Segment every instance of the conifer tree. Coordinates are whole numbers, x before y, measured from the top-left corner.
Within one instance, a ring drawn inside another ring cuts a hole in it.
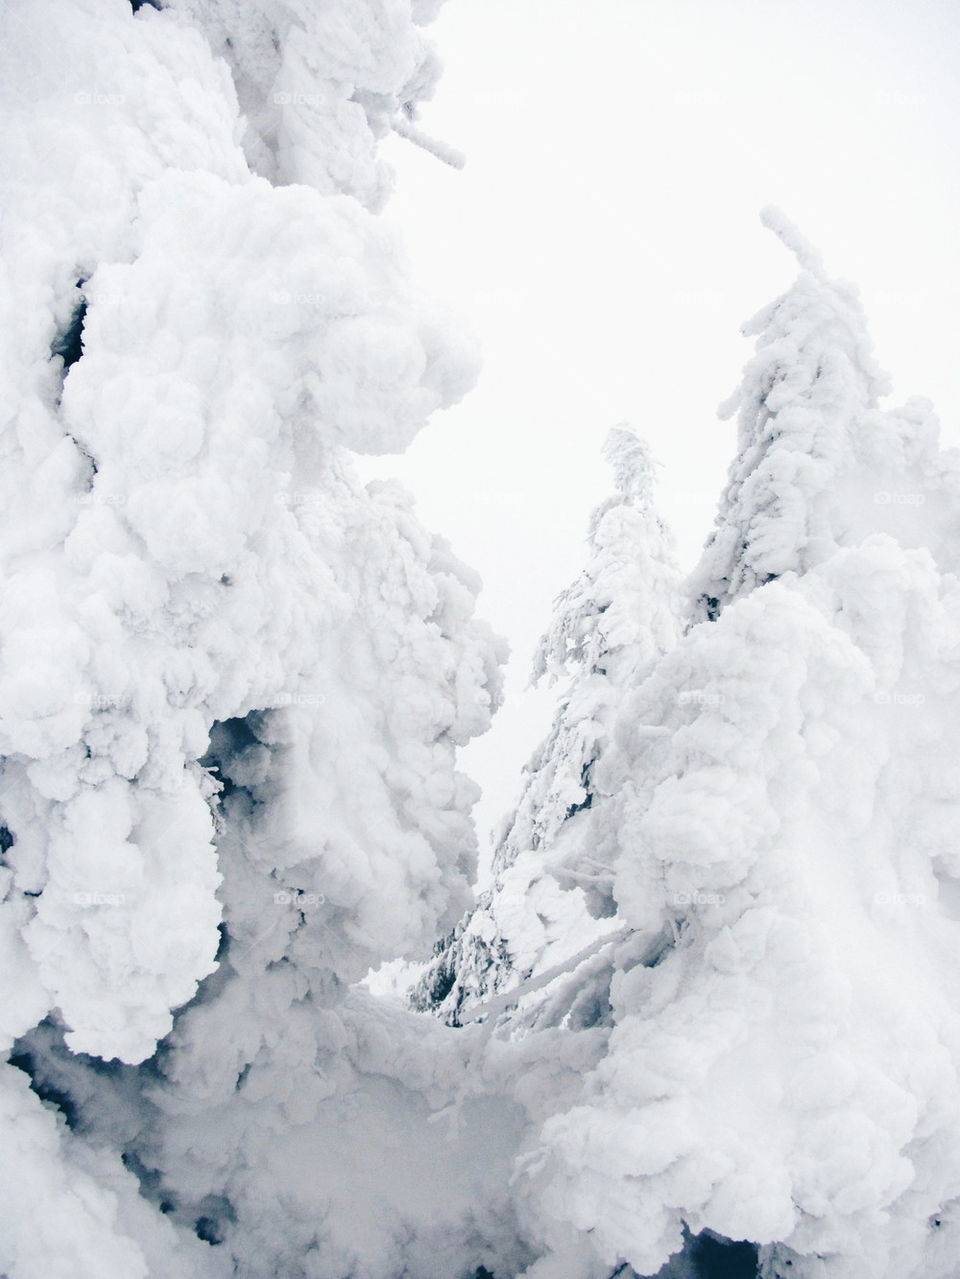
[[[372,963],[423,952],[467,905],[476,849],[470,813],[477,789],[456,770],[456,749],[485,728],[498,699],[498,643],[473,616],[477,579],[422,527],[396,485],[360,483],[351,454],[402,451],[431,414],[464,393],[476,372],[470,343],[410,285],[394,232],[375,216],[391,183],[378,143],[396,122],[406,133],[439,68],[423,29],[432,1],[172,0],[161,9],[114,0],[11,0],[0,12],[0,94],[4,106],[0,314],[2,615],[0,619],[0,942],[6,991],[0,1016],[0,1272],[9,1279],[202,1279],[459,1273],[511,1247],[505,1190],[496,1208],[472,1187],[463,1148],[426,1122],[461,1077],[460,1047],[357,988]],[[506,1184],[502,1158],[494,1155],[489,1182]]]
[[[497,1009],[490,1053],[512,1043],[523,1066],[515,1085],[533,1124],[516,1184],[519,1210],[543,1249],[529,1279],[603,1279],[627,1265],[638,1275],[700,1275],[705,1249],[768,1279],[953,1279],[960,1186],[960,915],[958,903],[960,788],[952,762],[960,750],[960,597],[954,572],[960,471],[955,454],[941,452],[929,405],[885,408],[853,291],[828,281],[808,248],[781,219],[778,230],[801,255],[801,279],[754,324],[759,346],[740,387],[741,449],[694,587],[701,618],[623,697],[613,730],[600,838],[615,914],[606,945]],[[596,989],[601,966],[606,1004],[602,1024],[556,1017]]]
[[[495,885],[438,949],[438,953],[414,993],[415,1007],[438,1009],[454,1023],[470,1005],[518,984],[565,960],[606,933],[615,907],[600,856],[604,801],[613,780],[605,774],[615,716],[623,696],[676,641],[679,631],[679,579],[671,536],[653,503],[654,465],[648,447],[628,426],[611,429],[603,450],[614,472],[615,491],[589,518],[586,569],[557,599],[554,617],[536,652],[532,679],[565,680],[550,733],[527,765],[523,790],[515,811],[504,823],[494,856]]]

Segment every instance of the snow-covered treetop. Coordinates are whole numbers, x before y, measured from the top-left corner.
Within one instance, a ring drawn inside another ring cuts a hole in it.
[[[571,685],[560,701],[551,734],[528,765],[529,779],[515,816],[495,854],[495,867],[508,866],[525,847],[535,848],[552,836],[570,813],[591,803],[588,774],[605,748],[610,712],[637,671],[676,642],[678,582],[672,535],[656,511],[653,498],[655,464],[647,444],[627,424],[621,424],[610,431],[603,450],[613,469],[616,491],[591,514],[588,532],[588,563],[581,575],[557,598],[553,622],[539,644],[534,663],[533,680],[571,676]]]
[[[615,492],[592,512],[587,535],[589,562],[580,577],[557,598],[552,624],[541,640],[534,659],[533,682],[579,673],[609,674],[609,664],[628,648],[633,662],[647,659],[657,651],[664,601],[656,596],[670,593],[664,582],[673,573],[673,539],[654,507],[655,462],[646,443],[625,423],[610,430],[602,450],[614,472]]]
[[[738,413],[738,446],[712,534],[690,583],[697,617],[714,618],[727,603],[755,587],[791,571],[801,572],[822,561],[835,549],[873,531],[888,531],[911,546],[928,539],[930,509],[918,524],[917,507],[935,500],[929,493],[933,470],[945,469],[936,449],[936,423],[927,401],[912,400],[899,410],[880,410],[879,401],[890,389],[889,381],[876,364],[857,291],[852,285],[827,278],[820,256],[781,213],[768,208],[762,220],[796,256],[802,271],[792,287],[743,326],[743,334],[756,337],[756,353],[746,366],[739,390],[720,408],[722,418]],[[953,521],[934,538],[936,546],[952,535]],[[956,494],[956,479],[942,481]]]

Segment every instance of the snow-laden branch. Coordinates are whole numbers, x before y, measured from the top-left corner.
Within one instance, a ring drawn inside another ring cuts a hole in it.
[[[800,266],[819,279],[825,279],[825,268],[821,254],[803,235],[794,223],[776,206],[768,205],[759,213],[762,224],[773,232],[780,240],[796,257]]]
[[[623,940],[634,930],[625,926],[615,932],[602,936],[566,961],[552,967],[537,977],[528,979],[504,993],[484,1002],[461,1016],[461,1026],[477,1020],[481,1017],[497,1013],[516,1003],[521,997],[544,988],[557,978],[573,971],[604,948]]]
[[[394,132],[435,157],[445,164],[453,168],[462,170],[466,163],[466,157],[462,152],[446,143],[429,135],[420,129],[407,117],[401,114],[394,118],[391,125]]]

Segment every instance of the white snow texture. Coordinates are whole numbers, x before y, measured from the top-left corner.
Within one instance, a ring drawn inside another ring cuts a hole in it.
[[[685,630],[668,624],[673,593],[658,522],[634,523],[631,550],[613,559],[641,567],[633,617],[645,660],[610,661],[610,595],[629,608],[631,583],[602,587],[611,563],[592,523],[590,564],[582,580],[562,597],[537,670],[572,663],[575,673],[499,848],[496,883],[441,947],[413,997],[457,1025],[486,1022],[488,1052],[531,1122],[517,1166],[514,1204],[539,1257],[528,1273],[543,1279],[605,1279],[625,1263],[638,1275],[762,1275],[767,1279],[955,1279],[960,1273],[960,862],[957,857],[960,790],[954,762],[960,752],[960,593],[957,582],[960,458],[937,447],[938,427],[927,402],[879,408],[885,382],[874,365],[855,290],[826,278],[818,258],[779,213],[764,218],[801,260],[798,282],[747,326],[758,342],[737,396],[741,441],[711,539],[686,589]]]
[[[758,342],[735,399],[740,445],[702,563],[684,585],[652,497],[654,461],[630,427],[610,433],[615,493],[591,517],[585,571],[560,598],[533,674],[564,681],[551,734],[533,757],[497,847],[494,887],[473,906],[475,785],[456,770],[456,750],[487,727],[499,700],[503,646],[473,614],[479,584],[392,483],[360,484],[350,454],[402,451],[431,414],[467,392],[477,371],[472,341],[410,283],[397,239],[379,217],[391,184],[377,144],[391,130],[454,165],[460,157],[416,125],[439,68],[424,31],[440,0],[8,0],[0,13],[1,224],[0,945],[5,970],[0,1077],[0,1273],[7,1279],[583,1279],[660,1275],[661,1279],[959,1279],[960,1261],[960,586],[960,468],[925,401],[888,408],[854,289],[829,279],[818,255],[776,210],[763,218],[800,261],[798,282],[747,326]],[[372,965],[424,956],[443,936],[408,1005],[364,986]]]
[[[137,1279],[142,1276],[426,1274],[475,1234],[489,1197],[468,1190],[477,1175],[425,1113],[442,1053],[396,1077],[406,1044],[430,1042],[421,1018],[397,1008],[391,1017],[350,989],[376,961],[425,950],[467,907],[476,851],[469,811],[477,788],[455,770],[455,749],[486,727],[499,695],[500,646],[472,615],[478,581],[414,519],[408,498],[392,485],[361,486],[348,453],[401,450],[433,411],[458,399],[476,375],[472,345],[410,286],[395,234],[374,216],[390,182],[375,143],[431,89],[437,64],[420,26],[431,6],[403,0],[131,6],[123,0],[13,0],[2,9],[3,158],[2,433],[3,592],[0,697],[4,1002],[0,1181],[0,1271],[10,1279]]]

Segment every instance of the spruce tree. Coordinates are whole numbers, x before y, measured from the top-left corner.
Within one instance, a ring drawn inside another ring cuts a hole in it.
[[[754,316],[741,331],[756,338],[756,353],[748,363],[737,392],[721,407],[721,417],[738,416],[738,444],[711,536],[690,584],[697,618],[715,618],[726,605],[757,586],[789,573],[803,573],[827,559],[840,545],[852,545],[871,532],[887,531],[905,545],[927,547],[939,554],[953,538],[955,524],[944,511],[918,508],[938,500],[927,491],[936,484],[938,427],[929,402],[916,397],[897,409],[880,410],[880,400],[889,390],[889,380],[876,364],[856,287],[827,277],[820,256],[778,210],[766,209],[762,219],[796,256],[802,271],[789,290]]]
[[[604,775],[621,779],[605,800],[602,846],[616,916],[606,946],[505,1008],[490,1038],[493,1060],[511,1043],[523,1065],[514,1085],[532,1121],[516,1186],[519,1211],[543,1246],[529,1279],[603,1279],[625,1265],[638,1275],[699,1274],[705,1248],[740,1266],[754,1257],[764,1279],[953,1279],[960,1186],[960,921],[958,902],[960,789],[952,762],[960,749],[960,598],[954,573],[960,471],[955,454],[941,452],[929,405],[885,409],[853,290],[828,281],[807,246],[780,220],[779,231],[801,254],[801,279],[757,322],[758,349],[741,386],[741,450],[694,588],[701,616],[621,700]],[[599,966],[607,970],[605,1033],[547,1014],[595,990]]]
[[[615,908],[602,858],[604,802],[615,784],[607,766],[615,717],[623,696],[676,641],[679,631],[679,577],[670,533],[653,505],[654,465],[647,445],[626,425],[612,429],[603,448],[614,472],[615,492],[593,512],[588,525],[586,568],[557,599],[552,624],[541,640],[534,661],[533,680],[565,681],[551,729],[527,766],[518,806],[505,822],[493,856],[494,885],[444,942],[413,994],[416,1008],[434,1008],[455,1024],[476,1003],[539,975],[607,934]]]

